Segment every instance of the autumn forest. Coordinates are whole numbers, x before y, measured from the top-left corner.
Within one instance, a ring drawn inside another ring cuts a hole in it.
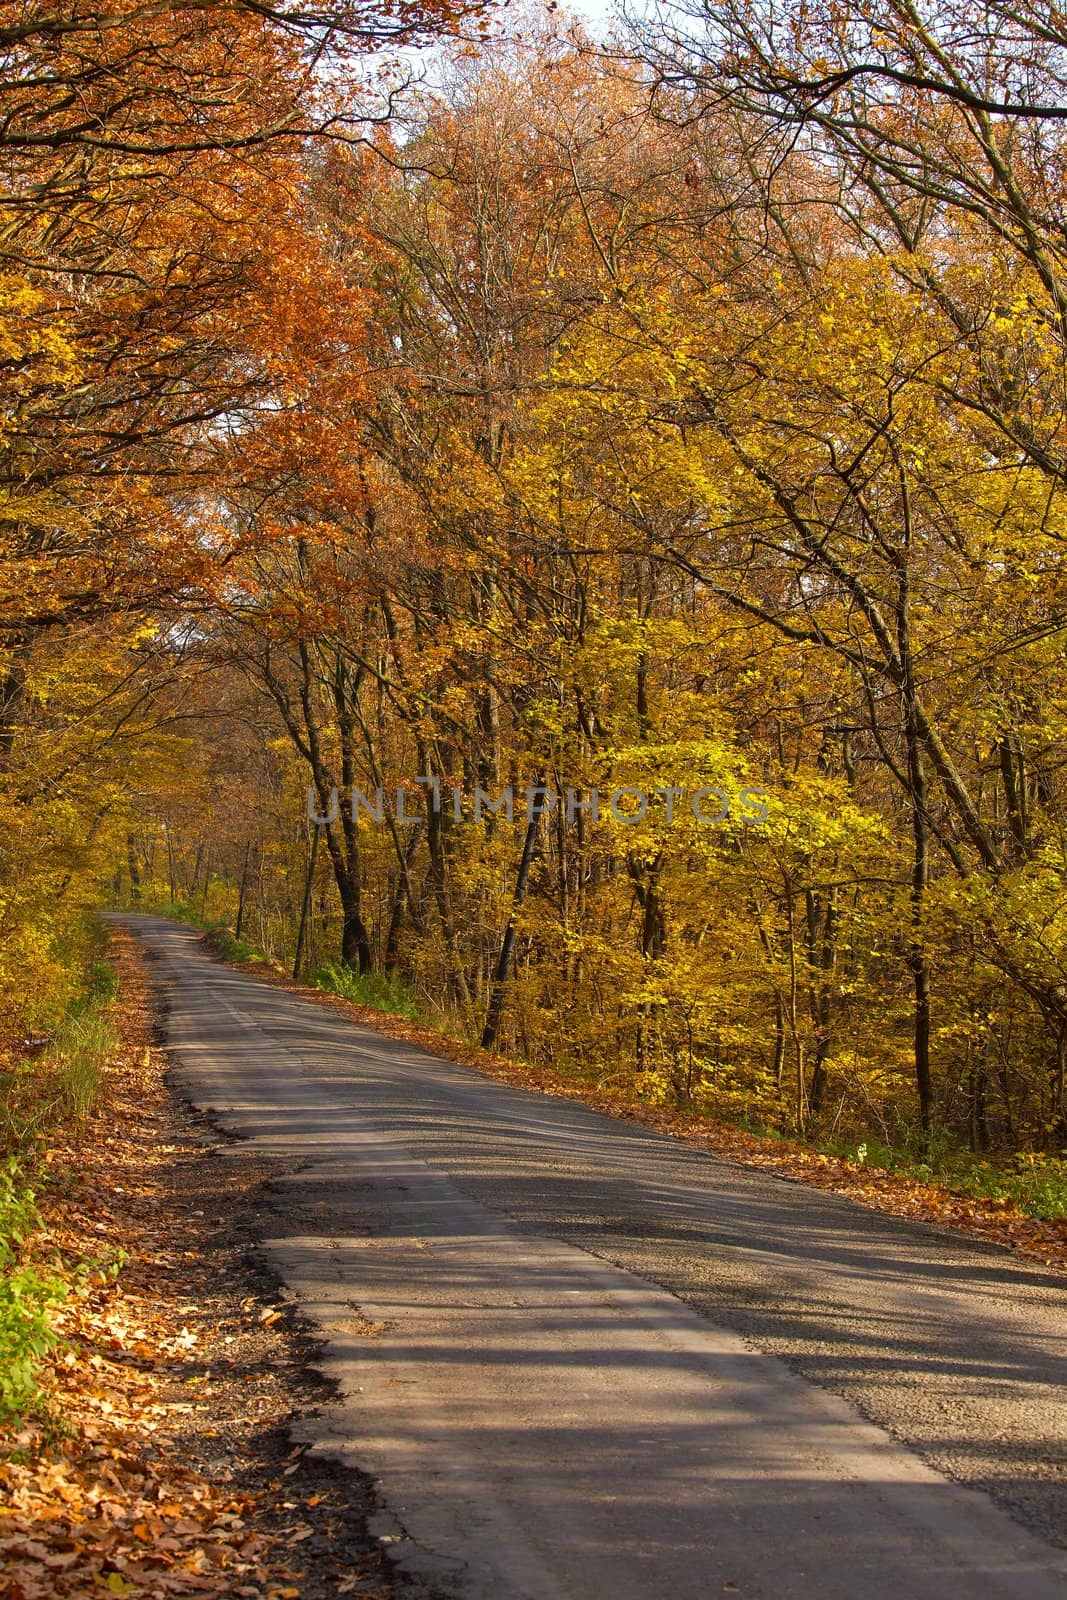
[[[0,12],[0,387],[0,1022],[14,1079],[84,985],[100,905],[160,911],[205,925],[231,958],[275,966],[494,1051],[665,1105],[793,1135],[1055,1158],[1067,1137],[1067,27],[1048,6],[957,0],[920,13],[906,0],[810,5],[801,28],[776,0],[684,0],[592,33],[562,14],[326,1],[310,11],[213,0],[91,9],[18,0]]]

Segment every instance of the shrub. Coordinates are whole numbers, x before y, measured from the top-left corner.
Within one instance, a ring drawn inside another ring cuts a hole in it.
[[[402,982],[390,976],[378,973],[360,974],[344,964],[326,964],[310,974],[308,980],[312,986],[380,1011],[412,1020],[418,1019],[419,1012],[414,995]]]
[[[57,1272],[23,1261],[27,1241],[39,1222],[34,1193],[24,1182],[17,1162],[12,1157],[0,1170],[0,1423],[9,1423],[43,1407],[43,1393],[36,1378],[39,1364],[59,1342],[49,1317],[49,1311],[66,1299],[70,1287]]]

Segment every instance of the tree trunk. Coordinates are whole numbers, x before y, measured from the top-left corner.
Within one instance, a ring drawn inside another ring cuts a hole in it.
[[[913,986],[913,1057],[920,1126],[923,1143],[927,1142],[933,1126],[933,1092],[930,1053],[931,1013],[931,987],[925,935],[925,899],[929,873],[928,798],[924,754],[927,735],[916,690],[910,632],[909,556],[911,537],[909,501],[906,481],[902,478],[905,539],[898,566],[897,639],[902,672],[902,692],[913,844],[913,861],[911,879],[911,928],[907,959]]]
[[[137,857],[135,836],[130,831],[126,837],[127,864],[130,881],[131,901],[136,904],[141,898],[141,875]]]
[[[251,840],[247,840],[239,889],[239,897],[235,928],[235,939],[240,940],[243,928],[246,904],[246,896],[251,847]]]
[[[292,976],[294,981],[299,981],[306,940],[306,935],[312,895],[314,874],[319,836],[319,827],[313,824],[308,853],[308,858],[296,944]]]
[[[526,897],[530,868],[533,860],[541,813],[533,807],[525,835],[510,909],[493,975],[493,981],[481,1041],[482,1049],[491,1050],[495,1045],[508,983],[515,938],[517,916]],[[537,779],[537,788],[543,787],[543,779]]]

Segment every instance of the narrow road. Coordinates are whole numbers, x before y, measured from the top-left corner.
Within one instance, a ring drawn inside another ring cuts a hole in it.
[[[705,1600],[723,1594],[770,1600],[1046,1600],[1067,1596],[1067,1428],[1064,1281],[999,1251],[729,1163],[568,1102],[513,1090],[216,963],[200,950],[195,932],[157,918],[122,917],[143,942],[168,1011],[168,1040],[182,1090],[275,1164],[274,1207],[264,1218],[264,1252],[321,1330],[337,1403],[302,1424],[303,1438],[376,1478],[397,1564],[434,1593],[462,1600]]]

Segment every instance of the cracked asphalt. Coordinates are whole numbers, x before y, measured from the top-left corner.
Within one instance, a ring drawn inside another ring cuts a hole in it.
[[[425,1591],[462,1600],[694,1600],[723,1593],[780,1600],[1067,1597],[1067,1430],[1064,1281],[993,1247],[875,1213],[843,1199],[733,1164],[580,1106],[504,1086],[213,961],[190,928],[149,917],[122,917],[146,947],[167,1013],[167,1040],[183,1092],[272,1161],[277,1175],[261,1248],[323,1337],[322,1369],[337,1382],[337,1401],[300,1425],[313,1448],[372,1474],[383,1504],[378,1527],[397,1567]]]

